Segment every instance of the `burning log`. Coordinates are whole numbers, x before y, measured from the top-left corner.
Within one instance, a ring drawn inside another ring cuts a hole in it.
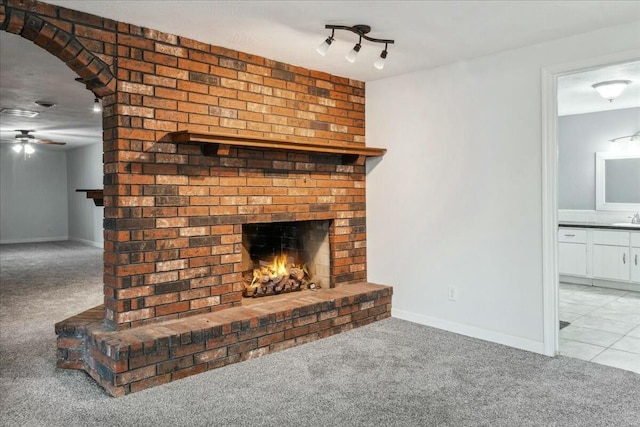
[[[244,296],[249,297],[258,297],[302,290],[308,288],[312,289],[316,287],[312,281],[306,266],[297,266],[293,264],[287,264],[287,255],[276,256],[272,265],[264,265],[244,273]]]

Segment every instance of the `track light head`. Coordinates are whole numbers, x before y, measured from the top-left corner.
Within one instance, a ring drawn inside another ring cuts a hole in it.
[[[354,63],[361,48],[361,45],[360,40],[353,48],[345,57],[350,63]]]
[[[333,37],[328,37],[325,41],[316,48],[316,50],[321,56],[325,56],[329,48],[333,41]]]
[[[387,47],[385,45],[385,49],[381,52],[380,58],[374,63],[374,67],[380,70],[382,70],[384,67],[386,58],[388,53],[387,51]]]

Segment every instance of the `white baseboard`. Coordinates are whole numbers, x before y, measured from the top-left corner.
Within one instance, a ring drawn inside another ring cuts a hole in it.
[[[592,280],[591,278],[584,277],[580,277],[564,275],[560,274],[559,277],[559,282],[563,283],[576,284],[592,286],[593,285]]]
[[[613,289],[625,290],[630,291],[640,292],[640,284],[625,282],[610,281],[606,280],[593,279],[593,286],[599,287],[603,287]]]
[[[448,331],[475,338],[500,344],[540,354],[544,354],[544,343],[480,328],[459,323],[392,308],[392,317]]]
[[[80,238],[70,237],[69,240],[72,241],[77,242],[91,246],[104,249],[104,243],[102,242],[97,242]]]
[[[69,236],[55,236],[53,237],[36,238],[18,239],[10,239],[0,240],[0,244],[9,244],[30,243],[48,242],[61,241],[65,241],[69,240]]]

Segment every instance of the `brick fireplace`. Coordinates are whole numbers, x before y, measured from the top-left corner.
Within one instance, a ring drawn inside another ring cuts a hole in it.
[[[0,28],[28,39],[65,62],[102,101],[104,137],[104,305],[57,323],[58,367],[85,370],[114,397],[304,343],[390,316],[392,288],[366,283],[365,156],[382,155],[385,150],[365,148],[364,83],[200,42],[35,1],[8,0],[0,5]],[[324,246],[325,252],[312,255],[320,289],[243,301],[243,273],[247,268],[247,231],[274,224],[281,229],[305,222],[325,231],[322,238],[315,237],[299,251],[306,254],[308,245]]]

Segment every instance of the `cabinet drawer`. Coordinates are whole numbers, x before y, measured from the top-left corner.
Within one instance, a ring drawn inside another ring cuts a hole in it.
[[[575,229],[560,228],[558,232],[558,242],[579,243],[587,243],[587,230]]]
[[[599,230],[595,230],[593,233],[593,243],[598,244],[616,246],[629,246],[630,242],[630,232],[607,231]]]
[[[640,248],[640,232],[631,232],[631,246],[634,247]]]

